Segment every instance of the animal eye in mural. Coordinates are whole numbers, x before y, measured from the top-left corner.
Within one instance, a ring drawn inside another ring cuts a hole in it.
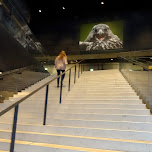
[[[93,26],[92,30],[90,32],[85,40],[86,41],[81,41],[79,42],[80,50],[91,51],[96,50],[100,50],[115,49],[119,49],[123,48],[123,46],[122,42],[117,35],[114,35],[112,31],[110,29],[108,25],[104,24],[98,24],[94,26]]]

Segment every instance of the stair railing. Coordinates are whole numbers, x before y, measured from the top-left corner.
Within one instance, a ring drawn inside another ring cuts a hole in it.
[[[11,140],[10,147],[10,152],[14,152],[15,138],[16,134],[17,122],[18,116],[19,104],[21,103],[28,98],[43,88],[46,87],[45,103],[44,114],[43,121],[43,125],[47,124],[46,123],[47,108],[48,96],[49,84],[55,80],[60,77],[60,78],[66,73],[69,71],[69,76],[68,87],[68,91],[70,91],[71,75],[71,69],[75,68],[74,75],[74,83],[76,83],[76,73],[77,75],[76,67],[78,64],[78,79],[80,76],[80,69],[81,71],[81,75],[83,71],[83,66],[82,64],[83,60],[81,60],[81,61],[77,63],[67,70],[58,76],[54,78],[48,82],[41,86],[37,89],[32,92],[28,95],[24,97],[18,101],[7,108],[0,112],[0,116],[1,116],[8,112],[12,109],[14,108],[15,110],[14,109],[14,114],[12,130]],[[61,105],[62,97],[62,82],[61,80],[60,91],[60,95],[59,102]]]
[[[136,59],[131,59],[128,57],[119,56],[120,61],[119,64],[119,70],[132,87],[137,93],[142,100],[150,110],[152,113],[152,66],[146,64],[135,60]]]
[[[35,67],[35,65],[32,65],[24,67],[11,70],[3,72],[2,73],[1,75],[0,73],[0,77],[2,77],[16,73],[23,72],[21,71],[28,70],[33,70]]]

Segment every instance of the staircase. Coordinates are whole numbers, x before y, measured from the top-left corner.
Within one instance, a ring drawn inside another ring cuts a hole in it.
[[[19,105],[19,114],[16,138],[15,152],[79,152],[83,151],[90,152],[152,152],[152,117],[149,110],[137,95],[118,70],[103,70],[101,71],[94,71],[92,72],[88,71],[84,72],[73,86],[70,92],[66,93],[68,77],[65,77],[63,89],[63,100],[62,104],[58,104],[59,92],[59,88],[56,87],[56,81],[49,86],[49,93],[47,117],[47,126],[42,126],[43,119],[45,88],[41,90]],[[4,152],[9,151],[10,140],[11,136],[13,110],[0,117],[0,152]],[[11,102],[13,103],[29,91],[30,91],[34,88],[29,88],[14,97],[11,98],[9,102],[4,102],[0,109],[7,107]],[[50,78],[47,78],[41,82],[45,83]]]
[[[37,72],[27,70],[23,70],[21,74],[15,73],[8,75],[4,76],[3,80],[0,80],[0,102],[2,102],[7,99],[8,101],[9,97],[12,97],[19,92],[20,92],[25,89],[34,84],[49,76],[49,73]]]

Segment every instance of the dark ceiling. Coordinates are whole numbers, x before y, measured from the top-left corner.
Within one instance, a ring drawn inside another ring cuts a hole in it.
[[[35,0],[24,0],[29,8],[29,12],[31,16],[31,18],[29,24],[30,27],[35,34],[40,31],[38,25],[41,26],[43,23],[43,27],[44,29],[44,25],[50,24],[58,22],[64,24],[69,21],[74,21],[78,22],[82,20],[88,20],[86,21],[96,18],[101,20],[99,21],[106,20],[123,19],[127,18],[128,17],[133,16],[134,12],[140,12],[141,16],[146,17],[147,13],[151,12],[151,7],[150,0],[139,1],[135,0]],[[100,4],[103,2],[105,4]],[[41,10],[41,12],[38,11]]]
[[[31,18],[31,22],[36,22],[41,20],[42,21],[56,20],[66,18],[71,19],[75,18],[82,19],[88,17],[98,17],[96,16],[105,17],[110,17],[115,15],[116,16],[120,17],[132,11],[144,11],[151,10],[150,0],[139,1],[131,0],[47,0],[39,1],[41,0],[34,1],[36,0],[27,0],[27,3],[30,9]],[[40,14],[39,9],[41,9],[41,13]],[[105,4],[100,4],[103,2]]]

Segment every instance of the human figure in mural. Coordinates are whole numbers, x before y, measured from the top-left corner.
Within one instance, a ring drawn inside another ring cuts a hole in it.
[[[114,35],[112,31],[110,29],[108,25],[104,24],[98,24],[94,26],[93,27],[89,34],[83,43],[82,41],[79,42],[80,50],[90,51],[97,50],[101,50],[114,49],[118,49],[123,48],[122,43],[122,42],[117,35]]]
[[[59,76],[62,71],[62,73],[65,72],[66,66],[66,64],[68,64],[67,60],[67,56],[65,52],[65,51],[62,50],[58,56],[56,57],[55,62],[55,67],[57,71],[57,75]],[[64,81],[65,74],[63,74],[61,78],[61,81],[63,85],[63,79]],[[57,87],[59,87],[60,76],[57,80]]]

